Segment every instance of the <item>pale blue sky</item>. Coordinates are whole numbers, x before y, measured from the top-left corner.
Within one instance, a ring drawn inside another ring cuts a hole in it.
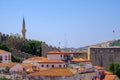
[[[114,29],[116,33],[115,32],[116,39],[120,39],[120,0],[0,0],[0,32],[8,34],[13,33],[17,33],[21,35],[22,21],[23,15],[25,18],[26,25],[27,31],[27,38],[32,39],[44,41],[50,45],[57,46],[59,45],[59,42],[61,42],[61,47],[65,46],[68,47],[79,47],[93,44],[113,39],[113,35],[112,30]]]

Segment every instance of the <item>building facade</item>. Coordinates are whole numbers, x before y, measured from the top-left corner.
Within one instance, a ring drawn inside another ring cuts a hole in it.
[[[11,53],[3,50],[0,50],[0,62],[4,63],[7,62],[11,62]]]

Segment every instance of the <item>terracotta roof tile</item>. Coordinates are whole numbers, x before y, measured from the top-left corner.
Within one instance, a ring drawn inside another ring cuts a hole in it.
[[[12,63],[0,63],[0,67],[11,67],[17,64],[18,63],[14,63],[10,62]]]
[[[65,68],[52,68],[38,72],[32,73],[28,76],[71,76],[75,74],[76,74],[77,70],[73,69]]]
[[[36,61],[41,61],[48,60],[48,59],[44,57],[40,57],[38,56],[36,57],[32,57],[25,60],[26,62],[26,60],[33,61],[33,60]]]
[[[4,50],[1,50],[0,48],[0,54],[8,53],[10,53]]]
[[[86,59],[80,58],[74,58],[73,57],[72,62],[89,62],[91,61]]]
[[[114,80],[116,76],[117,75],[106,75],[104,79],[102,80]]]
[[[66,63],[64,61],[60,60],[42,60],[44,61],[39,61],[39,63],[53,63],[51,64],[58,63]]]
[[[92,67],[98,70],[105,70],[105,68],[103,67],[98,66],[94,66]]]
[[[26,63],[22,63],[20,64],[26,68],[29,68],[35,65],[27,63]]]
[[[111,72],[105,71],[105,74],[108,75],[113,75],[113,73]]]

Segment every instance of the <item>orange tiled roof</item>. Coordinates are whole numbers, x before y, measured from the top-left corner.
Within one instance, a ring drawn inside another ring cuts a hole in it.
[[[33,66],[33,64],[25,63],[21,63],[21,65],[27,68],[29,68]]]
[[[38,72],[32,73],[28,76],[71,76],[75,74],[76,74],[77,70],[73,69],[65,68],[52,68]]]
[[[55,50],[57,51],[51,51],[46,54],[74,54],[70,52],[61,51]]]
[[[111,72],[105,71],[105,74],[108,75],[113,75],[113,73]]]
[[[27,69],[26,72],[31,73],[35,72],[35,71],[43,71],[46,70],[46,68],[39,68],[39,67],[36,67],[35,69],[32,68],[32,67]],[[34,71],[34,70],[36,70]]]
[[[72,62],[89,62],[91,61],[86,59],[80,58],[74,58],[73,57]]]
[[[41,61],[48,60],[47,58],[43,57],[42,57],[36,56],[38,57],[34,57],[26,59],[26,60],[33,61],[33,60],[37,61]]]
[[[45,60],[43,61],[38,62],[41,63],[53,63],[51,64],[58,63],[66,63],[64,61],[60,60]]]
[[[9,53],[7,51],[3,50],[0,49],[0,54]]]
[[[104,67],[96,66],[94,66],[92,67],[98,70],[105,70]]]
[[[10,62],[12,63],[0,63],[0,67],[11,67],[17,64],[18,63],[14,63]]]
[[[116,76],[117,75],[106,75],[104,79],[102,80],[114,80]]]

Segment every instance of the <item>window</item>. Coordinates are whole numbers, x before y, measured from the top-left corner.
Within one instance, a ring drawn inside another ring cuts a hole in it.
[[[5,60],[7,60],[7,56],[5,56]]]
[[[2,56],[0,56],[0,62],[2,62]]]
[[[41,67],[44,67],[44,65],[41,65]]]
[[[54,65],[52,65],[52,68],[54,68]]]
[[[58,66],[61,67],[61,65]]]
[[[46,67],[49,67],[49,65],[46,65]]]

